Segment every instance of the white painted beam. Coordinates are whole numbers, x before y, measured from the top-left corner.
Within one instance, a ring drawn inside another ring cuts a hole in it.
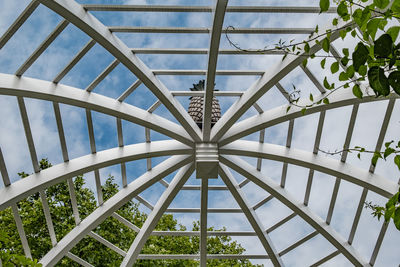
[[[181,54],[202,55],[208,55],[208,49],[200,48],[131,48],[132,52],[136,54]],[[282,50],[264,51],[250,50],[252,51],[246,51],[234,49],[221,49],[217,52],[221,55],[242,55],[246,54],[251,55],[283,55],[286,53]]]
[[[194,70],[186,69],[188,70],[170,69],[164,69],[162,70],[152,70],[152,72],[156,75],[191,75],[193,76],[206,75],[207,71],[205,70]],[[233,76],[258,76],[263,75],[265,71],[261,70],[217,70],[214,75]]]
[[[192,27],[154,27],[132,26],[111,26],[107,28],[111,31],[109,32],[126,33],[162,33],[185,34],[207,34],[211,33],[212,29],[208,28]],[[222,30],[222,33],[237,34],[310,34],[314,32],[314,28],[228,28]]]
[[[228,0],[216,0],[216,4],[213,10],[213,23],[211,31],[210,42],[208,54],[207,72],[206,76],[205,89],[205,94],[203,108],[203,142],[209,142],[210,138],[211,124],[213,95],[214,89],[218,57],[218,50],[219,50],[221,34]]]
[[[174,5],[119,5],[111,4],[113,5],[97,4],[84,4],[83,6],[86,10],[93,11],[113,11],[136,12],[204,12],[208,13],[212,12],[212,6],[196,6]],[[226,12],[243,13],[320,13],[320,7],[288,6],[228,6]],[[332,7],[325,12],[330,13],[336,13],[336,8]]]

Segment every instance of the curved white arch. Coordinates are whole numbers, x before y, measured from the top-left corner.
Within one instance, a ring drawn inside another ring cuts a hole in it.
[[[319,171],[330,175],[335,176],[361,186],[385,197],[389,198],[397,192],[399,185],[389,180],[378,175],[343,162],[306,151],[286,147],[278,145],[255,142],[253,141],[244,141],[240,140],[226,145],[219,149],[220,154],[237,155],[263,158],[292,164]]]
[[[351,262],[356,266],[370,266],[348,242],[344,239],[331,227],[324,221],[313,213],[309,208],[302,203],[296,201],[285,189],[281,188],[279,184],[275,183],[272,179],[262,176],[260,172],[255,168],[240,158],[232,156],[226,156],[228,157],[221,156],[220,159],[221,162],[250,180],[254,183],[262,188],[272,195],[297,214],[328,240],[335,247]]]
[[[41,80],[0,73],[0,95],[7,95],[27,97],[58,102],[84,108],[86,108],[126,120],[154,130],[171,137],[188,145],[192,145],[192,139],[183,127],[159,116],[150,113],[142,109],[133,106],[129,104],[120,102],[114,99],[73,87]]]
[[[129,184],[105,202],[89,215],[78,225],[59,241],[57,245],[50,250],[40,261],[44,266],[54,266],[70,249],[99,224],[103,221],[127,202],[147,188],[149,187],[167,175],[181,167],[182,167],[190,163],[193,159],[192,157],[182,156],[174,156],[164,161]]]
[[[272,126],[277,124],[304,116],[300,107],[292,106],[289,111],[287,111],[288,105],[285,105],[266,111],[261,114],[250,117],[233,125],[219,141],[220,145],[224,145],[245,136],[255,132]],[[391,98],[399,98],[394,94],[387,98],[364,95],[363,99],[359,99],[355,97],[350,89],[343,89],[345,90],[338,91],[329,98],[330,104],[328,105],[324,104],[316,105],[306,109],[306,115],[345,106],[370,102],[388,100]],[[311,104],[308,102],[298,103],[301,104]]]
[[[25,198],[34,193],[47,188],[68,178],[101,168],[124,162],[151,157],[175,155],[188,154],[192,154],[193,150],[189,147],[176,141],[169,140],[167,141],[157,141],[150,143],[143,143],[114,148],[87,155],[53,166],[38,173],[35,173],[4,188],[0,189],[0,210],[4,209],[13,203]]]
[[[167,88],[159,80],[147,66],[114,34],[95,17],[86,10],[79,4],[73,0],[37,0],[41,3],[61,16],[84,32],[113,55],[116,59],[127,67],[137,78],[141,80],[146,87],[150,89],[153,94],[158,98],[187,131],[192,138],[196,141],[201,141],[201,134],[200,130],[193,120],[179,102],[175,99]]]

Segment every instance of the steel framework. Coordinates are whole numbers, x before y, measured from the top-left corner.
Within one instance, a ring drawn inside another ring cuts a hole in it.
[[[71,253],[71,249],[85,236],[90,236],[123,257],[122,266],[131,266],[139,259],[197,259],[201,266],[206,266],[207,259],[268,259],[275,266],[284,266],[286,255],[319,234],[332,245],[334,251],[315,262],[315,266],[334,260],[340,253],[354,266],[371,266],[375,263],[388,226],[384,223],[369,260],[352,246],[368,191],[388,199],[398,190],[399,184],[373,172],[373,165],[367,170],[346,163],[347,151],[337,160],[318,154],[326,112],[335,108],[352,107],[344,147],[349,148],[359,108],[364,103],[382,101],[388,104],[376,144],[376,151],[382,147],[397,97],[377,98],[368,95],[368,86],[361,84],[367,95],[362,99],[355,98],[350,90],[339,91],[330,97],[330,104],[316,105],[308,109],[306,115],[319,114],[313,151],[291,148],[295,120],[304,116],[300,107],[287,108],[290,103],[268,110],[261,108],[258,102],[273,87],[288,101],[288,93],[280,82],[298,66],[315,87],[321,98],[326,93],[316,74],[301,64],[307,54],[303,51],[298,55],[289,55],[267,70],[222,70],[217,68],[218,55],[258,55],[258,51],[244,51],[220,48],[222,34],[310,34],[314,28],[223,28],[226,14],[258,13],[271,14],[275,13],[306,14],[319,13],[318,7],[272,6],[230,6],[227,0],[215,0],[213,6],[128,5],[80,4],[74,0],[33,0],[9,27],[0,38],[0,50],[8,43],[39,6],[46,7],[60,16],[62,21],[20,66],[14,74],[0,73],[0,95],[16,97],[34,173],[23,180],[11,182],[3,153],[0,147],[0,169],[4,187],[0,188],[0,211],[11,206],[26,257],[32,257],[17,205],[18,202],[39,191],[53,248],[39,261],[45,266],[54,266],[64,256],[84,266],[92,266],[89,262]],[[25,101],[29,98],[52,102],[64,162],[41,171]],[[95,15],[99,12],[192,12],[211,14],[211,27],[161,27],[105,26]],[[52,81],[31,78],[24,75],[65,29],[71,24],[91,38]],[[166,48],[128,47],[117,35],[122,33],[209,34],[209,48]],[[69,158],[60,108],[61,103],[85,109],[91,153],[77,158]],[[76,226],[67,235],[57,241],[45,192],[46,188],[67,180]],[[60,83],[63,79],[97,43],[115,58],[86,88],[76,88]],[[349,236],[345,238],[330,225],[342,179],[363,190]],[[150,235],[200,236],[199,255],[153,255],[139,254]],[[265,254],[224,255],[207,253],[207,236],[257,236]],[[184,185],[195,170],[196,146],[211,143],[217,147],[217,166],[224,185],[209,185],[209,177],[201,177],[201,185]],[[203,70],[151,69],[138,58],[140,54],[153,55],[207,55],[207,67]],[[99,207],[84,219],[80,219],[72,178],[77,175],[94,171]],[[315,170],[336,178],[326,219],[319,217],[308,206]],[[101,223],[110,216],[137,232],[137,236],[127,252],[119,248],[93,231]],[[279,252],[269,234],[296,217],[300,217],[315,230]],[[92,116],[92,110],[116,118],[118,147],[97,151]],[[136,81],[118,97],[112,98],[96,93],[96,88],[118,65],[122,65],[137,77]],[[200,231],[154,231],[157,222],[165,212],[200,213]],[[209,213],[242,213],[249,222],[254,231],[237,231],[213,232],[207,231],[207,217]],[[159,75],[201,75],[205,77],[205,92],[171,91],[159,80]],[[309,169],[309,173],[304,201],[300,202],[285,189],[288,168],[291,164]],[[101,190],[99,169],[118,164],[121,166],[122,190],[104,202]],[[243,75],[256,76],[257,80],[244,91],[214,91],[216,75]],[[133,198],[152,210],[141,229],[115,212]],[[266,230],[257,210],[273,199],[278,201],[293,212]],[[177,97],[204,95],[204,118],[202,130],[195,124]],[[157,100],[147,111],[124,101],[142,84],[153,93]],[[146,142],[124,146],[122,120],[145,127]],[[169,208],[170,204],[181,190],[200,191],[200,208]],[[210,190],[230,191],[239,208],[208,208],[210,200],[208,194]],[[211,128],[211,105],[214,96],[238,98],[215,125]],[[289,124],[285,146],[264,143],[266,129],[287,122]],[[126,162],[147,159],[147,172],[132,182],[127,182]],[[262,173],[262,160],[281,162],[283,167],[280,184]],[[154,205],[139,194],[159,181],[166,189]],[[244,188],[248,184],[256,185],[265,190],[265,197],[254,205],[248,200]],[[154,113],[161,104],[172,114],[175,122]],[[150,129],[171,138],[164,141],[151,141]],[[316,39],[310,42],[310,52],[315,53],[321,50]],[[152,157],[170,156],[158,165],[152,167]],[[260,132],[259,141],[242,140],[255,132]],[[258,114],[239,120],[253,106]],[[256,167],[245,161],[243,156],[257,159]],[[163,178],[177,170],[172,182],[167,182]],[[282,50],[262,53],[266,55],[282,55]],[[235,173],[242,175],[245,179],[239,183]],[[331,37],[332,42],[340,36],[335,31]],[[347,22],[339,22],[338,27],[345,27]],[[339,55],[332,44],[332,54]],[[334,13],[335,9],[331,8],[328,13]]]

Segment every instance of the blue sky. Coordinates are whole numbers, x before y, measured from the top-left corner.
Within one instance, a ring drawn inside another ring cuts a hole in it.
[[[40,6],[0,52],[0,73],[13,74],[62,19],[44,6]],[[15,96],[0,96],[0,144],[12,181],[18,180],[16,173],[20,171],[33,172]],[[90,39],[71,23],[28,70],[25,76],[51,81]],[[106,26],[210,27],[212,22],[211,14],[205,13],[180,13],[92,12]],[[33,99],[25,99],[38,156],[48,158],[54,165],[63,162],[52,103]],[[228,13],[225,18],[224,27],[314,27],[318,22],[322,27],[333,15],[244,14]],[[208,34],[154,34],[116,33],[118,37],[130,48],[208,48],[209,38]],[[83,90],[114,60],[113,56],[97,43],[74,68],[60,82]],[[84,109],[60,104],[70,158],[75,158],[91,153]],[[387,102],[361,104],[356,124],[351,144],[374,149]],[[331,224],[333,228],[347,238],[361,191],[359,187],[343,181],[339,190],[338,201]],[[345,107],[327,111],[320,146],[324,150],[334,150],[342,148],[352,107]],[[150,69],[206,69],[207,55],[137,55]],[[301,266],[315,262],[333,250],[333,246],[320,235],[282,257],[287,266]],[[221,55],[218,60],[218,70],[239,70],[244,69],[273,71],[273,66],[281,61],[281,55],[234,56]],[[335,178],[321,173],[315,172],[309,207],[318,215],[325,219]],[[127,68],[120,64],[94,89],[94,93],[116,98],[137,79]],[[379,232],[381,223],[369,215],[369,211],[363,211],[354,245],[365,258],[369,258]],[[105,150],[118,145],[115,117],[92,112],[97,151]],[[292,147],[312,152],[319,115],[315,114],[296,119],[293,135]],[[301,218],[297,217],[271,234],[271,238],[279,251],[313,231]],[[400,257],[397,246],[400,234],[390,225],[375,266],[394,266],[400,262]],[[238,35],[231,35],[232,40],[245,48],[259,48],[276,43],[280,40],[303,39],[304,35]],[[289,164],[286,189],[299,201],[303,199],[309,170]],[[0,36],[30,1],[0,0]],[[243,214],[222,215],[210,214],[208,224],[218,228],[226,226],[228,230],[252,230]],[[257,212],[266,228],[290,214],[290,210],[275,199],[260,208]],[[284,88],[290,91],[294,83],[306,98],[311,91],[315,95],[318,91],[299,67],[280,81]],[[216,76],[216,86],[219,90],[244,91],[259,77],[253,76]],[[170,90],[177,91],[187,90],[203,76],[160,76],[159,78]],[[124,101],[145,110],[158,99],[142,84]],[[78,3],[131,4],[212,5],[212,1],[139,1],[83,0]],[[144,127],[123,121],[124,144],[145,142]],[[286,122],[266,129],[265,142],[285,146],[288,123]],[[199,191],[181,191],[170,207],[200,207]],[[256,102],[265,110],[286,104],[285,100],[275,86]],[[209,207],[238,207],[233,198],[228,192],[209,191]],[[263,160],[262,173],[279,182],[283,163]],[[127,163],[128,183],[146,171],[146,160]],[[390,162],[379,162],[375,172],[397,182],[398,172]],[[254,238],[237,238],[250,254],[265,254],[259,241]],[[252,204],[269,195],[255,185],[249,184],[243,189]],[[164,189],[160,184],[155,184],[141,195],[154,205]],[[400,128],[398,117],[393,116],[385,140],[398,139]],[[321,82],[328,73],[319,68],[319,59],[311,60],[308,66]],[[100,170],[102,181],[111,173],[120,184],[120,165]],[[370,161],[368,155],[359,160],[351,153],[347,162],[367,169]],[[177,214],[178,221],[190,228],[193,220],[198,220],[198,214]],[[254,1],[250,5],[294,5],[292,1]],[[237,97],[219,97],[223,113],[236,101]],[[350,263],[342,256],[337,256],[324,266],[345,266]],[[154,113],[176,122],[162,104]],[[347,40],[334,42],[339,51],[355,41]],[[296,1],[296,5],[317,6],[317,0]],[[94,177],[92,172],[85,175],[88,187],[94,188]],[[367,199],[382,204],[384,199],[370,192]],[[152,131],[151,140],[165,140],[170,138]],[[231,49],[226,39],[222,35],[220,49]],[[184,107],[188,106],[190,100],[186,97],[177,97]],[[242,116],[241,120],[257,114],[253,108]],[[230,0],[229,5],[244,5],[246,1]],[[259,132],[242,139],[257,140]],[[199,184],[198,180],[192,177],[187,184]],[[209,184],[222,184],[221,179],[211,180]],[[400,108],[397,102],[393,115],[398,114]],[[235,177],[240,181],[245,178],[235,173]],[[153,164],[159,163],[163,159],[153,159]],[[250,163],[255,164],[255,159],[247,159]],[[253,261],[265,263],[268,267],[269,261]]]

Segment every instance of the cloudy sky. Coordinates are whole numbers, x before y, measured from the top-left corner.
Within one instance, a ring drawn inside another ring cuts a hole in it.
[[[0,73],[13,74],[60,22],[62,18],[41,4],[0,52]],[[16,97],[0,95],[0,145],[12,181],[18,181],[17,172],[24,171],[29,173],[33,171]],[[51,81],[91,38],[70,23],[61,34],[26,72],[24,76]],[[150,13],[128,12],[92,12],[105,26],[202,27],[211,27],[212,18],[210,13]],[[47,158],[55,165],[63,162],[52,102],[33,99],[25,99],[38,158]],[[313,28],[318,24],[322,27],[332,19],[332,15],[300,14],[226,13],[223,28],[230,26],[237,28]],[[116,33],[118,37],[130,48],[209,48],[209,34],[168,34]],[[350,146],[361,145],[373,151],[378,137],[388,101],[361,104]],[[100,45],[95,44],[76,66],[61,80],[62,84],[85,89],[115,58]],[[84,109],[60,104],[69,155],[71,159],[91,153]],[[362,190],[358,186],[342,180],[331,226],[347,240]],[[327,151],[339,150],[343,147],[352,108],[347,106],[327,111],[322,133],[320,148]],[[282,257],[287,266],[301,266],[310,265],[334,251],[333,247],[322,235],[318,235]],[[219,55],[217,69],[222,70],[250,70],[273,71],[275,65],[281,61],[281,55]],[[174,69],[207,70],[207,55],[137,55],[151,69]],[[371,216],[369,210],[363,210],[353,245],[365,259],[369,260],[382,224]],[[309,203],[310,209],[322,218],[326,218],[334,183],[337,178],[315,171]],[[272,241],[279,252],[312,232],[313,228],[298,216],[270,234]],[[120,96],[137,78],[120,63],[93,91],[98,94],[113,98]],[[308,151],[313,150],[319,114],[311,114],[295,120],[291,147]],[[104,114],[92,112],[97,151],[109,149],[118,146],[115,118]],[[255,49],[273,46],[280,41],[303,40],[307,35],[282,34],[234,34],[229,37],[242,47]],[[375,266],[397,266],[400,262],[398,247],[400,233],[390,224]],[[299,202],[303,202],[309,170],[298,166],[288,165],[286,188]],[[252,230],[243,214],[208,214],[208,225],[233,231]],[[318,94],[318,90],[299,66],[279,82],[289,92],[295,85],[303,97],[308,97],[309,93]],[[274,199],[256,210],[265,229],[291,214],[291,210],[278,201]],[[2,35],[28,4],[27,0],[0,0],[0,35]],[[259,76],[216,76],[216,88],[222,91],[245,91]],[[144,0],[79,0],[81,4],[101,3],[106,4],[132,4],[213,5],[213,1],[205,0],[148,1]],[[177,76],[167,75],[158,77],[171,91],[186,91],[203,76]],[[144,85],[140,85],[124,102],[147,110],[157,99]],[[209,208],[234,208],[239,207],[228,191],[209,191]],[[178,193],[170,207],[195,208],[200,207],[200,191],[186,191]],[[281,145],[286,145],[288,121],[266,129],[264,142]],[[144,127],[123,121],[124,144],[145,143]],[[285,97],[274,87],[256,102],[265,110],[287,104]],[[280,183],[283,163],[263,159],[262,174]],[[385,140],[398,140],[400,129],[399,106],[396,102]],[[256,237],[235,238],[245,247],[248,254],[265,254],[262,246]],[[379,163],[375,172],[397,183],[399,177],[398,172],[390,161]],[[250,182],[243,189],[250,202],[254,204],[268,196],[265,191]],[[146,171],[146,160],[127,163],[128,183]],[[270,5],[293,6],[294,1],[247,1],[231,0],[228,5]],[[165,188],[159,184],[155,184],[140,195],[154,205]],[[308,67],[321,83],[328,71],[319,68],[320,57],[309,61]],[[121,186],[120,165],[100,170],[102,182],[111,174]],[[369,168],[370,156],[364,154],[360,161],[355,154],[349,154],[347,162],[365,169]],[[175,214],[179,222],[191,229],[192,222],[199,219],[199,214]],[[323,266],[345,266],[350,264],[344,256],[338,255]],[[237,97],[218,97],[223,113],[236,101]],[[162,104],[154,113],[177,122]],[[354,45],[354,39],[333,42],[339,52],[343,47]],[[382,205],[386,200],[370,191],[366,199]],[[306,6],[318,6],[318,0],[302,0],[294,4]],[[85,174],[87,186],[94,189],[94,173]],[[232,49],[226,37],[222,35],[220,49]],[[164,140],[170,138],[152,131],[151,140]],[[242,120],[257,114],[256,109],[250,109],[242,116]],[[188,97],[176,97],[186,109],[189,103]],[[243,138],[245,140],[258,140],[259,132]],[[193,176],[189,179],[188,184],[200,184]],[[221,179],[209,181],[214,185],[222,185]],[[265,259],[252,262],[270,265]],[[243,158],[255,166],[256,159]],[[238,182],[245,178],[233,172]],[[164,158],[153,159],[153,165],[161,162]],[[142,211],[149,212],[146,207],[141,206]],[[330,156],[340,160],[340,155]],[[327,66],[334,61],[327,59]]]

